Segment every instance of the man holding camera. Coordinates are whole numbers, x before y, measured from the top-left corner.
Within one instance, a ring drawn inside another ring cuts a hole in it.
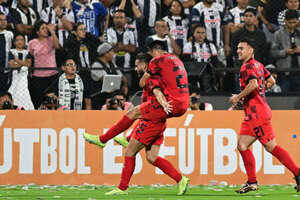
[[[59,99],[57,91],[52,88],[48,88],[45,92],[44,98],[42,103],[39,109],[37,110],[70,110],[65,106],[59,105]]]
[[[102,110],[129,110],[133,108],[134,108],[134,106],[131,102],[127,102],[126,99],[125,93],[121,90],[115,90],[112,94],[112,98],[110,98],[106,99],[106,103],[107,104],[103,105]]]
[[[0,95],[0,110],[25,110],[22,106],[18,106],[14,105],[14,101],[11,94],[8,92],[1,92]]]
[[[209,111],[213,110],[213,108],[212,104],[208,103],[201,102],[200,99],[200,92],[195,86],[191,85],[189,85],[190,98],[189,105],[189,110],[202,110]]]

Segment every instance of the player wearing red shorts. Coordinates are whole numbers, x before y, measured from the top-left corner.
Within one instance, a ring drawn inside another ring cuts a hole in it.
[[[182,62],[175,56],[164,51],[165,47],[163,42],[159,41],[154,41],[149,47],[151,56],[156,56],[150,62],[148,70],[149,73],[145,73],[140,82],[143,88],[147,80],[151,75],[149,74],[156,74],[160,76],[169,94],[168,101],[156,102],[158,101],[148,101],[140,105],[135,107],[126,113],[119,122],[114,125],[104,134],[100,136],[96,135],[91,135],[87,133],[84,133],[84,137],[89,143],[95,144],[101,148],[105,148],[105,143],[130,127],[136,119],[141,119],[153,121],[159,121],[171,117],[179,117],[185,113],[189,104],[189,95],[187,74]]]
[[[254,190],[258,190],[258,185],[256,177],[255,160],[251,150],[248,148],[257,140],[259,140],[266,150],[274,156],[294,174],[297,186],[295,188],[299,193],[300,189],[300,184],[299,167],[294,162],[288,153],[275,142],[275,135],[271,123],[271,110],[266,101],[265,90],[271,87],[275,84],[275,79],[271,76],[269,71],[265,69],[263,65],[254,59],[254,49],[255,45],[253,41],[249,39],[242,39],[239,43],[237,53],[238,53],[238,57],[243,63],[240,70],[240,84],[241,92],[238,94],[233,94],[230,98],[230,102],[235,106],[240,99],[243,99],[244,111],[244,117],[239,134],[238,143],[237,147],[243,159],[248,178],[247,183],[239,189],[236,190],[237,193],[246,193]]]

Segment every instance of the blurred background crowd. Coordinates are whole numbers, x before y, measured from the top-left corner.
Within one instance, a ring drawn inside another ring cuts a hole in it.
[[[274,93],[295,94],[300,93],[300,43],[299,0],[0,0],[0,109],[22,107],[27,110],[40,109],[69,109],[73,110],[94,109],[127,109],[132,107],[128,99],[135,97],[140,89],[138,85],[139,79],[135,70],[134,57],[140,52],[147,52],[147,47],[152,41],[157,40],[163,41],[168,52],[180,57],[184,63],[189,76],[191,99],[191,109],[195,108],[205,110],[212,110],[212,105],[200,101],[200,93],[212,93],[227,94],[239,91],[239,69],[241,64],[237,57],[237,45],[240,39],[247,37],[256,42],[255,59],[264,64],[272,73],[277,80],[277,84],[267,92]],[[103,77],[110,74],[122,75],[122,82],[119,90],[108,92],[102,92]],[[8,100],[12,106],[7,105]]]

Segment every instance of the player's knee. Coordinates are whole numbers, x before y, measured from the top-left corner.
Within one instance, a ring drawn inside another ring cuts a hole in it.
[[[155,156],[147,154],[146,157],[147,160],[149,164],[153,165],[153,163],[154,163],[156,159]]]
[[[248,145],[246,145],[242,143],[238,143],[237,145],[237,149],[240,151],[246,151],[248,149]]]
[[[126,115],[128,117],[131,119],[136,119],[138,115],[139,111],[137,106],[127,112]]]

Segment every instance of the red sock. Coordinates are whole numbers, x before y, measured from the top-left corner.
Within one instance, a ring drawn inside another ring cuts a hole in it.
[[[182,177],[182,176],[174,167],[170,162],[165,159],[161,157],[157,157],[157,158],[153,164],[155,166],[162,170],[163,172],[172,178],[178,183],[179,183]]]
[[[257,182],[256,175],[255,159],[253,154],[251,150],[249,149],[245,151],[240,151],[240,153],[243,159],[244,164],[248,177],[248,181],[249,183],[253,183]]]
[[[299,168],[292,159],[287,151],[282,148],[278,145],[273,149],[274,150],[270,153],[274,156],[286,167],[295,175],[293,176],[298,176],[299,174]]]
[[[126,140],[129,142],[132,136],[132,133],[126,137]]]
[[[135,167],[135,157],[125,157],[125,160],[124,165],[122,171],[121,179],[120,183],[118,187],[119,189],[124,191],[125,190],[128,188],[128,185],[131,177],[134,171]]]
[[[105,143],[109,140],[113,138],[122,132],[126,130],[131,126],[134,121],[135,120],[132,120],[125,115],[124,115],[120,121],[119,121],[114,125],[104,134],[100,136],[99,137],[100,141],[104,143]]]

